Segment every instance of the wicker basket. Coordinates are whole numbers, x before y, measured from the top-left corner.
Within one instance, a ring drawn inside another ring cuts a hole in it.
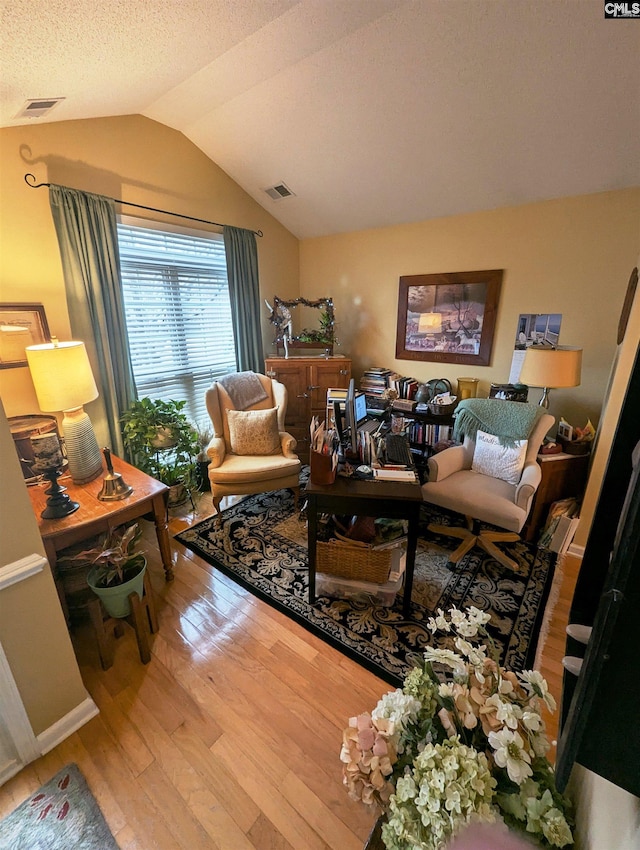
[[[316,571],[322,573],[349,579],[381,584],[386,583],[389,577],[392,560],[392,549],[375,550],[370,545],[356,541],[349,541],[332,538],[329,542],[316,542]]]
[[[449,404],[428,403],[427,406],[429,413],[436,416],[451,416],[457,405],[457,400]]]

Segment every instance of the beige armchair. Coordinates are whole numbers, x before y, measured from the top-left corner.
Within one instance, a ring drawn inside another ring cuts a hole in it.
[[[206,404],[215,434],[207,449],[207,454],[211,461],[208,468],[214,506],[220,513],[220,501],[224,496],[252,494],[287,488],[293,489],[297,509],[299,494],[299,475],[301,464],[295,452],[296,439],[285,431],[284,424],[287,401],[287,390],[283,384],[264,375],[256,374],[267,397],[247,406],[236,407],[228,391],[217,381],[206,393]]]
[[[429,531],[462,539],[461,543],[450,557],[449,562],[455,564],[477,544],[505,567],[517,571],[518,564],[506,555],[496,544],[514,542],[520,539],[519,533],[524,525],[530,510],[534,495],[540,483],[541,471],[536,458],[544,437],[555,421],[553,417],[546,412],[535,421],[529,434],[523,433],[520,439],[527,439],[523,470],[514,483],[472,469],[477,440],[468,434],[462,445],[451,447],[429,458],[429,480],[422,487],[424,501],[466,515],[466,528],[434,524],[429,525]],[[478,530],[476,520],[491,524],[507,531]],[[491,400],[492,404],[511,405],[523,403]]]

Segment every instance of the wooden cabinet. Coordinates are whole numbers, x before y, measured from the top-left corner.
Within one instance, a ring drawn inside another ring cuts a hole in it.
[[[533,503],[526,523],[522,531],[522,536],[526,541],[531,542],[535,540],[542,529],[546,519],[549,508],[553,502],[565,498],[582,496],[586,482],[589,465],[589,455],[571,455],[566,452],[553,455],[538,455],[538,461],[542,470],[542,479],[534,497]]]
[[[265,374],[281,382],[286,386],[288,394],[286,421],[286,428],[298,442],[296,451],[303,463],[309,463],[309,424],[314,415],[323,420],[325,415],[327,388],[332,387],[348,387],[351,374],[351,359],[344,357],[295,357],[287,358],[275,357],[265,359]]]

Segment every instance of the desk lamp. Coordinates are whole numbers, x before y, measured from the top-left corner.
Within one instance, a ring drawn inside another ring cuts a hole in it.
[[[84,404],[96,398],[98,393],[84,343],[76,341],[59,342],[55,339],[50,343],[26,347],[27,358],[40,409],[44,412],[54,412],[63,411],[64,417],[62,423],[69,469],[73,481],[77,484],[84,484],[96,478],[102,471],[102,459],[90,418],[83,408]]]
[[[545,408],[549,408],[549,389],[554,388],[565,388],[578,386],[581,381],[581,371],[582,349],[570,347],[546,348],[531,346],[526,350],[523,364],[519,379],[520,383],[544,389],[539,405]]]

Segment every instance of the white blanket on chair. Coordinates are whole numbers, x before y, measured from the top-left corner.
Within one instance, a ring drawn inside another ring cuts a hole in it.
[[[256,373],[252,371],[243,371],[245,372],[233,373],[222,377],[219,382],[228,394],[234,406],[237,410],[245,410],[255,404],[269,397]]]

